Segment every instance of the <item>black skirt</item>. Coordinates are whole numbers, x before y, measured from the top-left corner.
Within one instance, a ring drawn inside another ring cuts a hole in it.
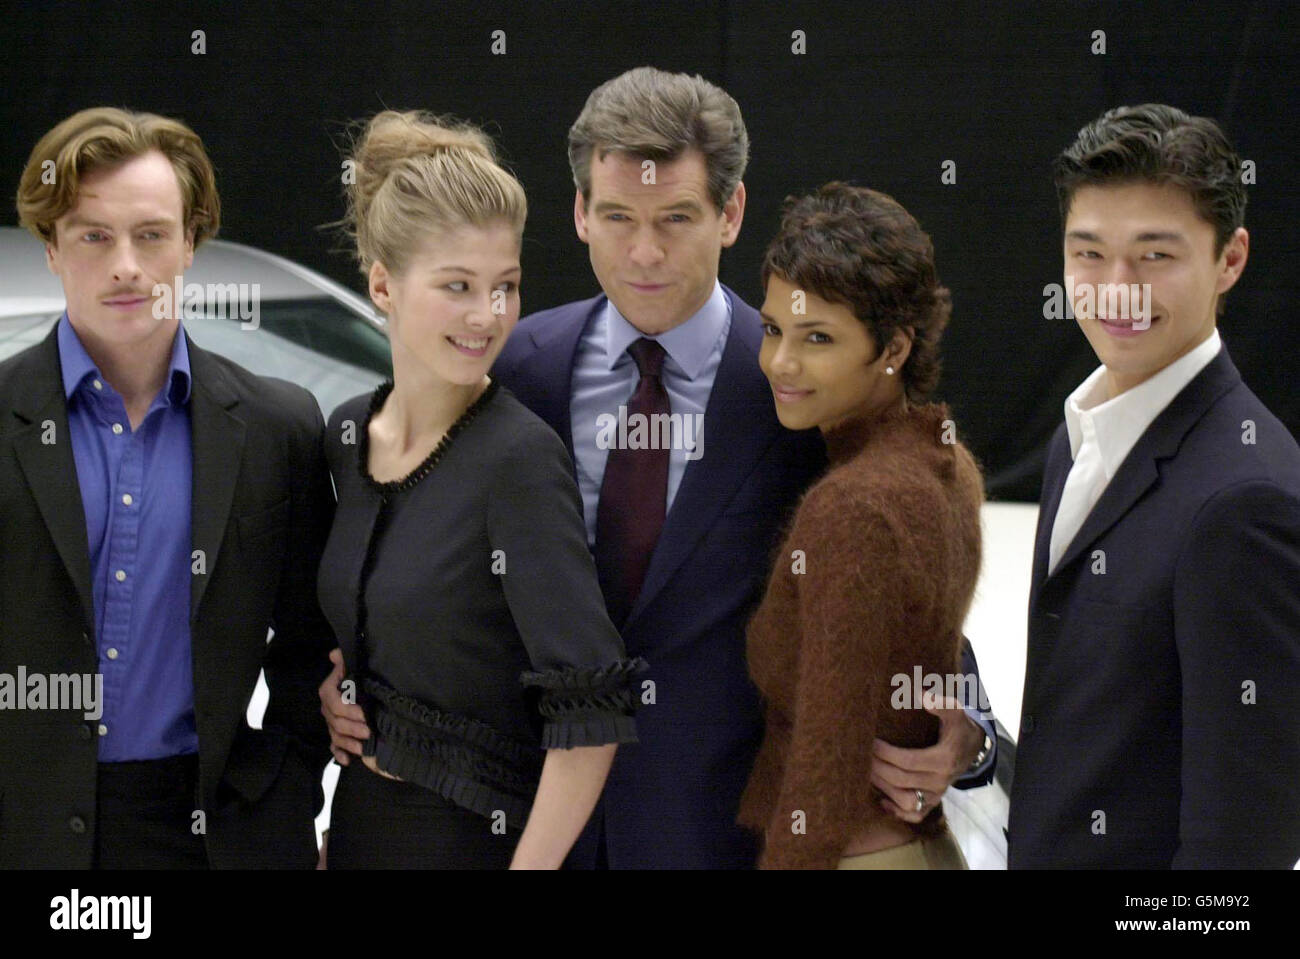
[[[328,869],[507,869],[522,832],[503,823],[493,830],[494,821],[457,805],[424,786],[386,778],[366,768],[357,756],[342,768],[333,799],[327,849]]]

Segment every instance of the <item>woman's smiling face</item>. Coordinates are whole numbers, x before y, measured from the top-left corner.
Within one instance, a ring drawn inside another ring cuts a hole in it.
[[[844,304],[830,302],[811,292],[802,290],[774,273],[769,278],[761,311],[764,332],[759,359],[760,367],[770,383],[780,422],[789,429],[827,428],[847,418],[868,413],[898,399],[901,391],[898,360],[893,375],[885,373],[887,358],[881,354],[867,328]]]

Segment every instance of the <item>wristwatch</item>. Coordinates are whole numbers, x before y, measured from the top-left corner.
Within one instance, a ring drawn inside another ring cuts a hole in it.
[[[986,731],[984,734],[984,741],[976,756],[966,771],[964,775],[969,776],[973,774],[984,764],[993,748],[993,743]]]

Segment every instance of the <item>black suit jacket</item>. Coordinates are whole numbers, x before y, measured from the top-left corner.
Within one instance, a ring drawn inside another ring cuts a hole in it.
[[[1300,856],[1300,514],[1300,452],[1294,439],[1242,381],[1225,348],[1180,392],[1137,441],[1050,576],[1046,571],[1051,531],[1072,460],[1064,424],[1049,446],[1031,585],[1024,697],[1010,809],[1009,867],[1207,867],[1290,868]]]
[[[317,861],[313,818],[324,802],[319,780],[329,756],[327,730],[319,711],[317,688],[328,673],[332,634],[316,603],[316,571],[332,517],[333,495],[323,451],[323,418],[312,395],[298,386],[254,374],[187,341],[191,365],[192,519],[193,551],[201,551],[203,572],[193,575],[190,604],[195,715],[199,742],[199,785],[194,807],[204,812],[208,856],[214,867],[310,867]],[[45,341],[0,363],[0,673],[95,673],[98,668],[88,540],[68,424],[56,335],[53,329]],[[0,711],[0,867],[88,868],[92,863],[95,831],[97,736],[80,711]],[[244,716],[262,668],[271,694],[261,730],[250,729]]]

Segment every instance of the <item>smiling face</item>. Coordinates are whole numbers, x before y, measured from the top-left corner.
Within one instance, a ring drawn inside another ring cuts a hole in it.
[[[1138,182],[1107,186],[1084,186],[1074,193],[1065,226],[1064,254],[1067,290],[1073,282],[1072,306],[1078,323],[1109,375],[1112,397],[1143,382],[1206,340],[1215,329],[1217,297],[1232,287],[1244,268],[1249,247],[1246,229],[1238,228],[1216,257],[1213,226],[1198,215],[1187,192],[1173,186]],[[1096,295],[1108,285],[1143,288],[1149,283],[1150,299],[1123,309],[1125,297]]]
[[[632,325],[649,336],[663,333],[686,321],[705,304],[716,282],[721,249],[735,243],[743,217],[745,195],[742,183],[720,213],[710,200],[706,161],[700,152],[691,148],[672,161],[655,161],[651,184],[641,159],[620,152],[592,153],[589,203],[585,202],[580,191],[576,194],[574,216],[578,236],[589,245],[592,267],[605,294]]]
[[[797,288],[779,275],[770,275],[761,312],[764,333],[758,362],[772,389],[779,421],[788,429],[828,428],[850,417],[871,414],[901,401],[903,393],[901,371],[910,347],[901,330],[884,353],[879,353],[867,328],[844,304],[829,302],[806,290],[805,313],[794,313]],[[884,372],[892,364],[894,374]]]
[[[46,246],[47,265],[62,281],[71,324],[91,354],[118,349],[165,349],[178,326],[175,308],[161,318],[154,316],[155,284],[170,288],[193,260],[192,233],[184,228],[182,193],[172,164],[161,152],[152,151],[108,169],[91,171],[80,183],[75,204],[55,222],[55,243]]]
[[[478,384],[489,370],[519,318],[520,242],[514,230],[508,223],[500,222],[484,227],[466,226],[424,242],[399,275],[390,274],[381,263],[375,263],[370,270],[370,293],[375,305],[388,316],[395,377],[413,375],[462,386]]]

